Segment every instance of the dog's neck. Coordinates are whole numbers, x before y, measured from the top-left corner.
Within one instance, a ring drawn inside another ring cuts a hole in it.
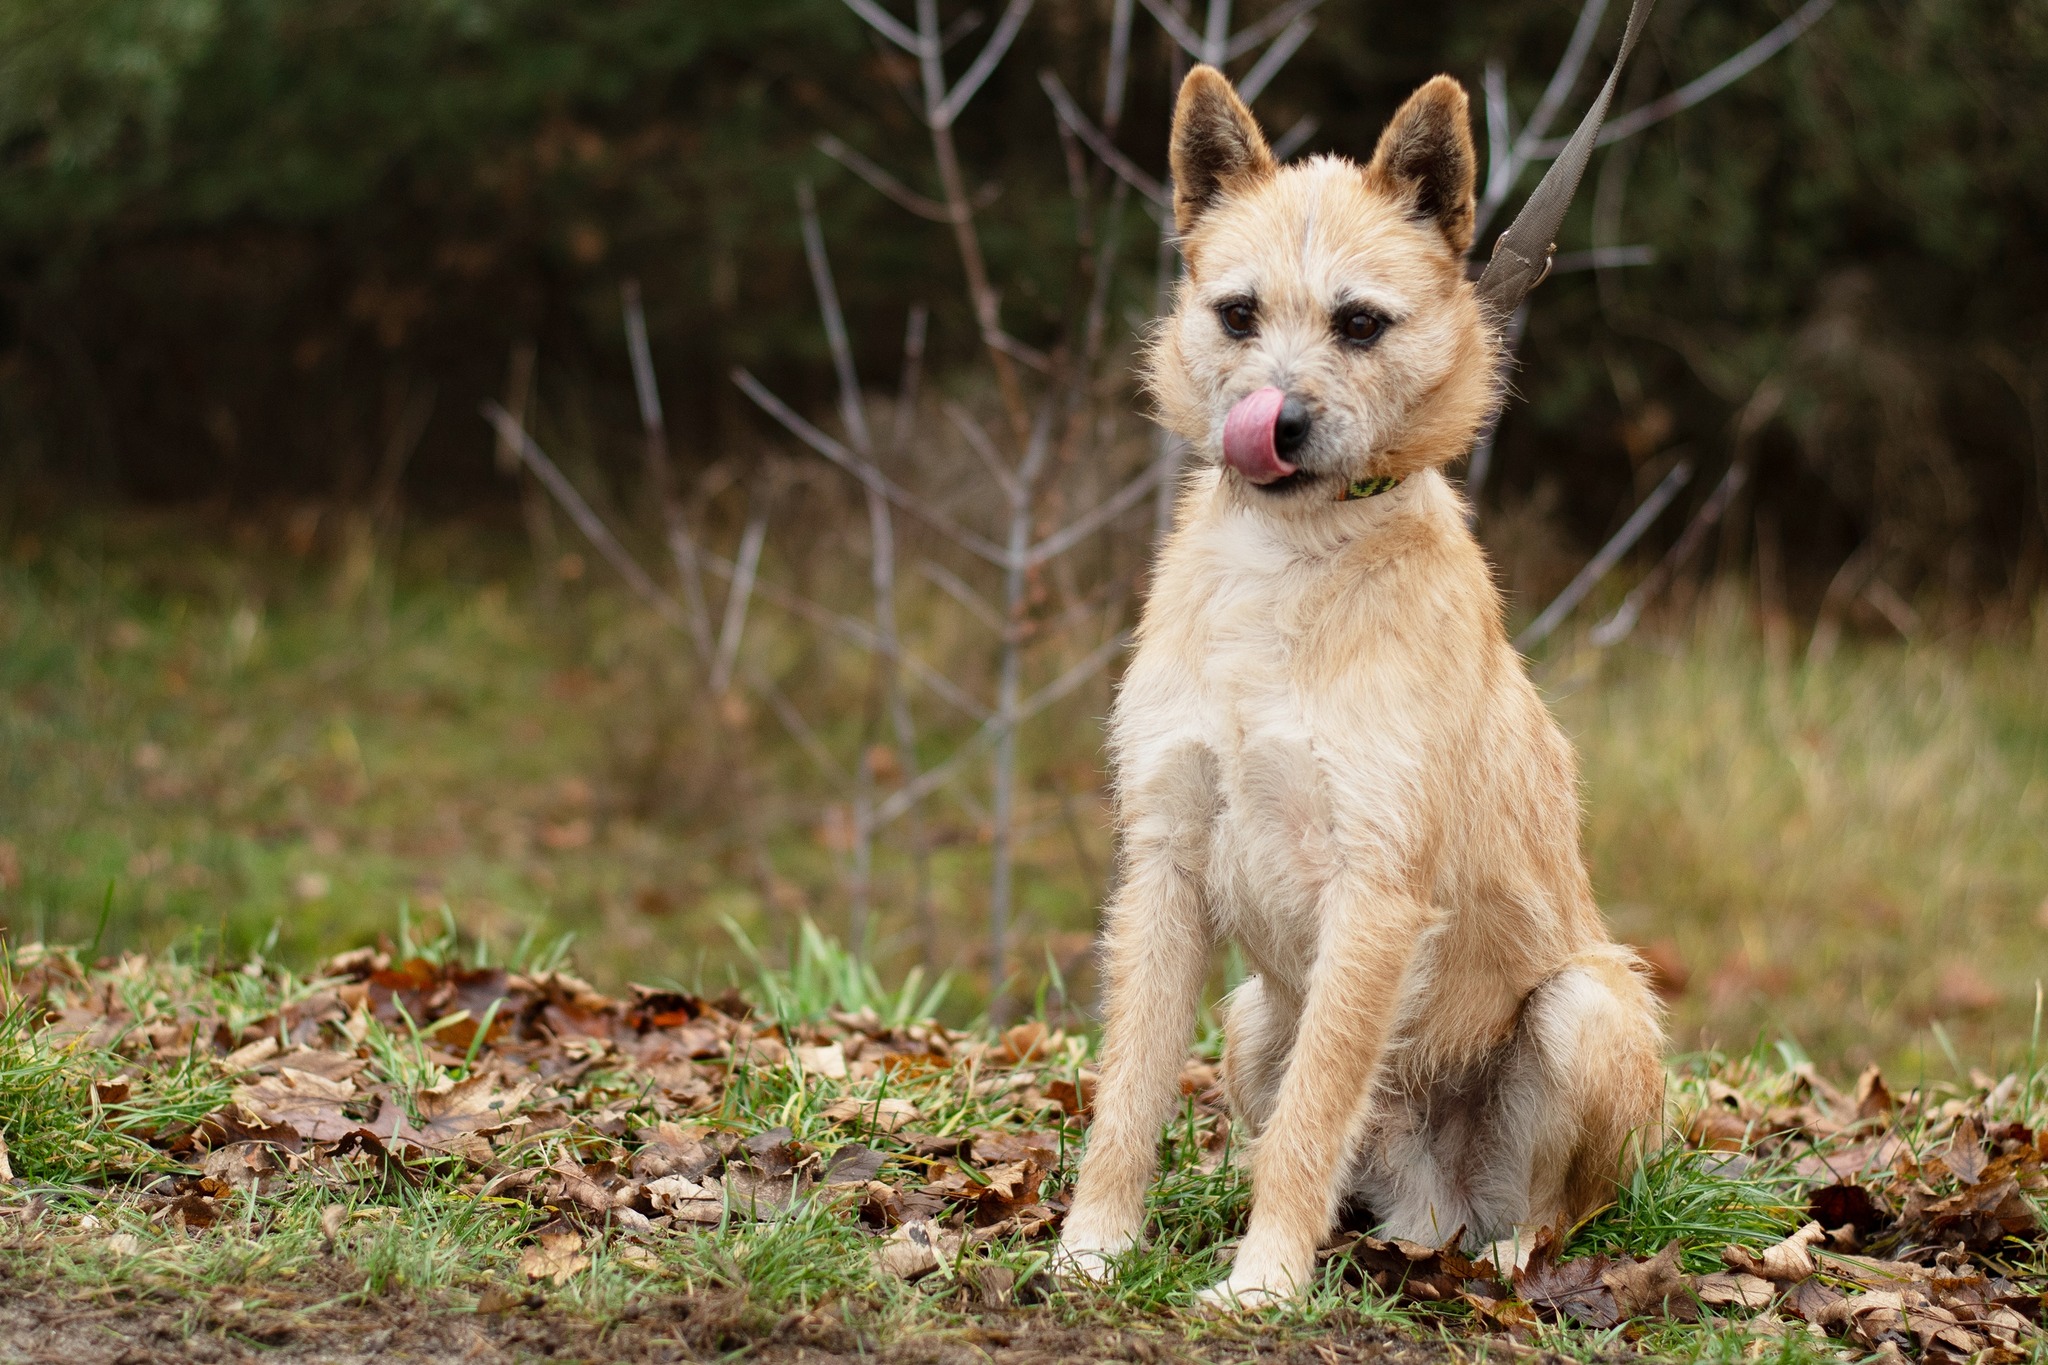
[[[1462,501],[1439,470],[1432,468],[1413,474],[1370,496],[1338,499],[1326,495],[1296,495],[1280,502],[1211,466],[1192,481],[1182,511],[1183,526],[1205,523],[1231,537],[1250,532],[1242,547],[1256,556],[1275,552],[1289,559],[1330,561],[1362,554],[1375,561],[1396,557],[1421,542],[1466,531]]]

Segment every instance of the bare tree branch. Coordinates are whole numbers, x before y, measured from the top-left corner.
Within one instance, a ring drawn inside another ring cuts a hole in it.
[[[1608,0],[1584,0],[1565,51],[1528,122],[1507,146],[1503,160],[1490,164],[1486,189],[1477,206],[1475,220],[1475,240],[1481,240],[1494,216],[1510,196],[1577,81],[1607,6]],[[1511,122],[1511,111],[1503,109],[1504,117]]]
[[[1608,0],[1584,0],[1567,47],[1522,131],[1519,141],[1525,144],[1516,147],[1517,158],[1526,164],[1534,146],[1544,138],[1578,80],[1607,7]]]
[[[900,379],[891,441],[893,450],[900,454],[908,451],[915,427],[923,361],[927,340],[929,311],[922,303],[911,306],[906,318],[903,370]]]
[[[800,181],[797,188],[805,253],[835,369],[840,415],[852,448],[864,458],[872,459],[873,449],[847,330],[827,255],[814,193],[808,181]]]
[[[1551,271],[1553,275],[1590,270],[1654,265],[1657,258],[1656,247],[1645,244],[1624,246],[1598,247],[1586,250],[1560,253],[1554,258]]]
[[[710,690],[714,696],[721,695],[729,688],[754,590],[767,527],[768,498],[756,492],[760,505],[745,527],[740,545],[736,570],[730,583],[714,661],[709,678]]]
[[[1203,59],[1204,46],[1202,38],[1177,14],[1161,0],[1140,0],[1146,9],[1171,37],[1189,56],[1199,60]]]
[[[876,809],[877,827],[895,820],[928,795],[945,785],[999,734],[1003,716],[993,716],[941,763],[897,790]],[[1068,695],[1105,668],[1128,645],[1130,634],[1125,631],[1109,640],[1069,668],[1047,686],[1021,702],[1010,719],[1011,726],[1023,724]]]
[[[1209,0],[1199,60],[1219,68],[1224,64],[1229,36],[1232,5],[1231,0]]]
[[[1160,210],[1170,209],[1172,197],[1163,184],[1140,168],[1113,145],[1104,134],[1092,124],[1052,70],[1041,71],[1040,83],[1055,107],[1056,115],[1107,166]]]
[[[932,118],[950,127],[995,69],[1007,52],[1035,0],[1010,0],[995,30],[974,61],[932,113]]]
[[[771,605],[835,633],[864,650],[893,659],[941,699],[977,721],[985,720],[993,712],[938,670],[899,646],[892,646],[868,623],[835,611],[765,580],[756,580],[754,594]],[[739,573],[739,566],[723,557],[707,554],[706,566],[714,573],[731,580]]]
[[[1680,460],[1609,541],[1550,604],[1513,642],[1515,650],[1526,652],[1545,640],[1596,585],[1608,574],[1689,481],[1693,470],[1689,461]]]
[[[1832,8],[1836,0],[1807,0],[1806,4],[1764,36],[1697,79],[1608,123],[1603,129],[1596,144],[1603,146],[1623,140],[1708,98],[1749,73],[1801,36]],[[1555,156],[1564,146],[1561,142],[1544,144],[1540,155]]]
[[[1261,19],[1249,25],[1228,40],[1224,55],[1226,60],[1233,60],[1251,51],[1301,18],[1319,8],[1324,0],[1288,0]]]
[[[947,88],[940,44],[937,0],[915,0],[921,44],[919,60],[920,81],[935,165],[946,203],[953,217],[954,237],[983,343],[987,348],[1001,398],[1015,434],[1021,439],[1030,424],[1026,399],[1010,353],[1003,347],[999,294],[990,280],[949,121],[939,116]]]
[[[1131,29],[1133,16],[1133,0],[1115,0],[1112,17],[1110,46],[1105,81],[1102,123],[1104,129],[1113,135],[1121,120],[1127,85]]]
[[[663,619],[695,640],[688,616],[683,607],[659,587],[605,525],[570,482],[510,414],[498,402],[487,400],[480,406],[484,416],[554,496],[590,542],[626,581]]]
[[[1634,630],[1644,608],[1670,581],[1698,549],[1747,480],[1747,468],[1741,461],[1731,464],[1721,481],[1653,572],[1633,588],[1616,611],[1589,632],[1589,642],[1604,649],[1619,642]]]
[[[1493,196],[1512,163],[1512,112],[1506,87],[1505,67],[1497,60],[1489,60],[1484,69],[1482,85],[1486,117],[1488,162],[1483,194]],[[1504,196],[1506,189],[1499,189],[1499,193]]]
[[[1110,498],[1031,547],[1027,555],[1027,562],[1033,566],[1044,563],[1066,551],[1134,506],[1155,487],[1167,470],[1163,462],[1155,461]]]
[[[1050,373],[1054,367],[1053,359],[1044,352],[1030,346],[999,327],[984,334],[984,340],[990,347],[1011,357],[1042,373]]]
[[[953,215],[945,205],[913,191],[881,167],[838,138],[830,135],[822,135],[815,142],[819,150],[852,171],[871,187],[914,215],[933,222],[948,223],[953,222]]]
[[[1312,115],[1304,115],[1271,143],[1272,154],[1277,161],[1284,162],[1290,160],[1320,127],[1320,120]]]
[[[817,766],[843,790],[853,786],[853,780],[794,704],[764,673],[750,672],[748,680],[751,687],[766,699],[782,723]]]
[[[981,623],[999,634],[1004,628],[1002,620],[994,607],[959,576],[943,566],[931,560],[920,560],[918,566],[919,571],[966,609]]]
[[[1248,104],[1254,102],[1315,30],[1316,24],[1312,18],[1302,18],[1288,26],[1247,73],[1236,84],[1239,95]]]
[[[913,56],[923,56],[925,45],[921,37],[892,16],[873,0],[845,0],[848,6],[878,33]]]
[[[914,495],[888,479],[872,463],[860,457],[798,415],[742,367],[734,369],[730,377],[761,408],[803,442],[889,499],[893,504],[912,514],[966,549],[1001,568],[1007,564],[1006,552],[993,542],[961,526],[951,518],[926,506]]]
[[[690,628],[700,659],[710,660],[713,650],[708,601],[704,591],[696,543],[688,527],[671,472],[664,415],[652,360],[638,280],[622,281],[621,298],[630,361],[643,430],[643,456],[653,494],[658,505],[670,554],[683,590],[683,604],[688,612]]]
[[[1003,461],[987,433],[967,411],[956,403],[948,402],[942,406],[945,413],[1004,493],[1007,502],[1014,504],[1026,498],[1026,490]]]

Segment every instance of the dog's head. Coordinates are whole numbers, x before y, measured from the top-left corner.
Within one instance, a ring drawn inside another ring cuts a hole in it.
[[[1167,425],[1225,468],[1222,478],[1249,499],[1280,509],[1333,501],[1351,481],[1405,476],[1463,456],[1496,398],[1496,340],[1483,321],[1463,261],[1473,233],[1475,160],[1466,93],[1453,79],[1439,76],[1423,86],[1394,114],[1368,166],[1330,155],[1278,166],[1250,113],[1221,73],[1203,65],[1190,73],[1180,93],[1171,139],[1176,221],[1189,270],[1148,357],[1148,382]]]

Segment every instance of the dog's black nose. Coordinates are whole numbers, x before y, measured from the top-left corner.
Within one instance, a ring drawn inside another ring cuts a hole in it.
[[[1312,423],[1311,415],[1306,405],[1296,397],[1289,395],[1285,400],[1275,421],[1273,436],[1275,450],[1283,457],[1290,455],[1306,443]]]

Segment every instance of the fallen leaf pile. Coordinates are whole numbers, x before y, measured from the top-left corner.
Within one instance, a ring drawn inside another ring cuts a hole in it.
[[[944,1285],[991,1309],[1020,1301],[1017,1272],[966,1254],[993,1240],[1054,1237],[1095,1091],[1085,1043],[1033,1021],[990,1037],[842,1012],[806,1024],[770,1020],[735,993],[716,999],[640,987],[617,999],[564,972],[525,974],[358,950],[327,962],[311,982],[243,971],[185,979],[136,957],[86,970],[69,953],[28,947],[0,981],[0,1008],[31,1008],[42,1038],[109,1061],[84,1100],[129,1146],[98,1177],[161,1222],[196,1234],[231,1216],[239,1198],[309,1184],[333,1190],[438,1184],[528,1211],[516,1260],[523,1293],[576,1280],[600,1253],[653,1273],[661,1241],[821,1211],[867,1231],[875,1274]],[[1764,1178],[1785,1197],[1758,1234],[1673,1239],[1653,1255],[1629,1254],[1599,1219],[1565,1233],[1538,1231],[1517,1264],[1500,1265],[1459,1250],[1347,1233],[1322,1252],[1334,1270],[1456,1324],[1528,1339],[1555,1322],[1640,1336],[1668,1323],[1744,1322],[1760,1338],[1799,1332],[1865,1352],[2002,1365],[2041,1346],[2043,1226],[2036,1205],[2048,1190],[2048,1136],[2014,1120],[2033,1100],[2016,1077],[1894,1095],[1874,1068],[1843,1092],[1806,1066],[1779,1073],[1736,1062],[1680,1081],[1676,1119],[1700,1179]],[[1214,1065],[1191,1057],[1183,1072],[1182,1160],[1212,1172],[1229,1159],[1229,1126]],[[205,1102],[169,1104],[172,1077]]]
[[[563,1284],[590,1264],[586,1249],[601,1233],[645,1239],[780,1217],[806,1200],[830,1199],[875,1232],[878,1265],[908,1279],[942,1267],[936,1249],[1052,1234],[1065,1207],[1047,1188],[1083,1119],[1094,1082],[1078,1041],[1033,1022],[983,1040],[927,1022],[888,1028],[871,1013],[833,1015],[815,1024],[780,1026],[733,993],[716,1000],[640,987],[618,1000],[563,972],[529,975],[358,951],[334,958],[280,1007],[245,1018],[130,988],[151,970],[138,958],[89,973],[64,953],[31,949],[18,957],[11,996],[35,1002],[47,1039],[86,1043],[124,1068],[93,1087],[108,1122],[147,1143],[153,1162],[175,1172],[144,1179],[139,1196],[165,1222],[206,1229],[250,1186],[448,1181],[475,1198],[527,1201],[541,1214],[519,1266],[531,1280]],[[200,1060],[220,1075],[226,1100],[182,1124],[146,1119],[145,1080]],[[744,1097],[767,1077],[802,1094],[815,1141],[746,1121]],[[1205,1131],[1221,1131],[1220,1111],[1209,1107]]]
[[[1806,1068],[1768,1078],[1739,1067],[1705,1081],[1702,1105],[1686,1119],[1687,1144],[1729,1177],[1760,1170],[1778,1173],[1805,1202],[1808,1221],[1775,1244],[1732,1243],[1715,1248],[1722,1269],[1689,1275],[1682,1267],[1683,1240],[1674,1240],[1650,1258],[1592,1252],[1563,1259],[1554,1233],[1540,1231],[1520,1267],[1461,1255],[1456,1234],[1441,1248],[1351,1233],[1321,1252],[1353,1278],[1419,1304],[1457,1305],[1491,1328],[1526,1338],[1547,1321],[1605,1330],[1626,1324],[1636,1336],[1661,1320],[1691,1323],[1714,1317],[1745,1319],[1763,1337],[1798,1331],[1876,1352],[1993,1365],[2033,1358],[2044,1310],[2043,1227],[2035,1204],[2048,1190],[2048,1134],[1992,1116],[2012,1110],[2020,1081],[1974,1076],[1971,1091],[1945,1098],[1909,1092],[1894,1097],[1874,1067],[1845,1095]]]

